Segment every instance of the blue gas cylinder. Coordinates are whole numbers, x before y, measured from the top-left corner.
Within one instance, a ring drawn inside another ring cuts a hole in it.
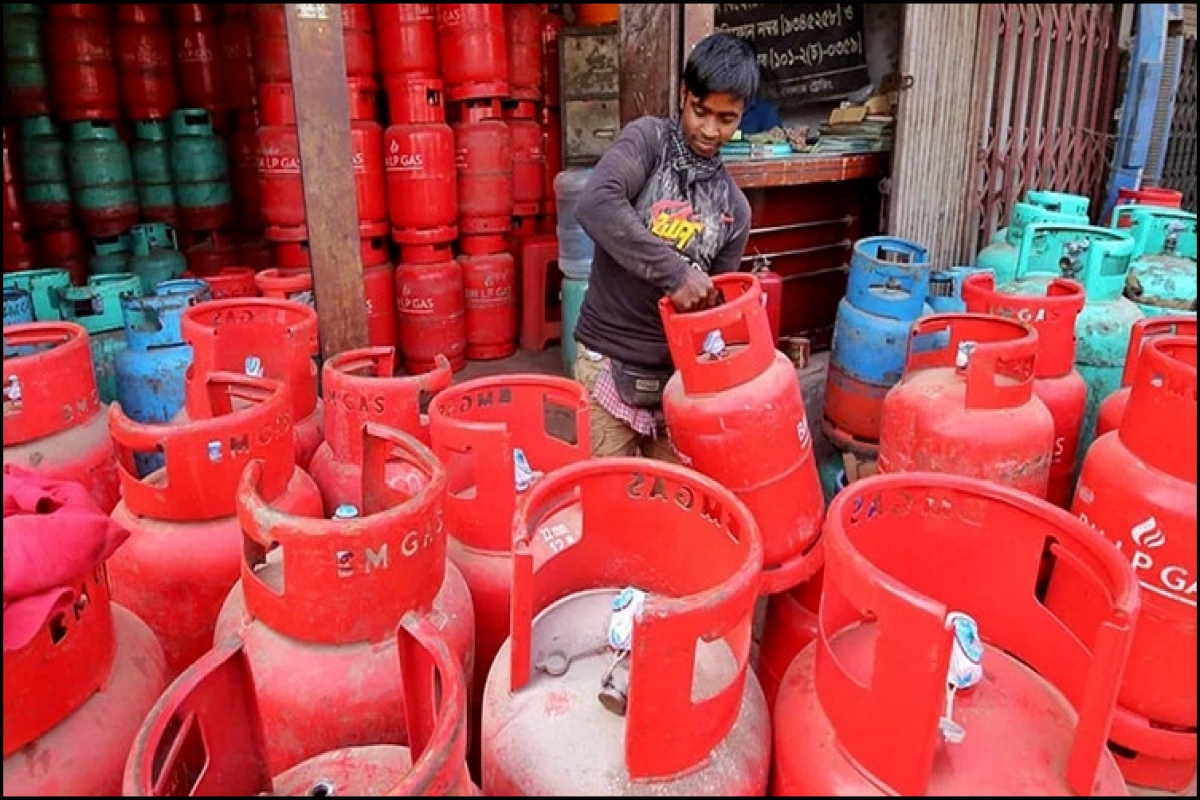
[[[1120,387],[1132,326],[1145,315],[1123,293],[1133,257],[1135,242],[1127,230],[1056,223],[1035,223],[1027,230],[1015,279],[998,287],[999,292],[1014,294],[1045,294],[1047,284],[1056,277],[1073,278],[1084,287],[1087,299],[1084,309],[1077,318],[1075,365],[1087,384],[1087,400],[1080,442],[1087,443],[1093,439],[1099,403]],[[1078,458],[1080,464],[1087,448],[1080,446]]]
[[[990,271],[985,268],[974,266],[953,266],[946,269],[930,273],[928,304],[936,314],[953,313],[965,313],[966,305],[962,297],[962,283],[971,274]]]
[[[1197,214],[1183,210],[1145,205],[1126,205],[1114,210],[1112,227],[1116,228],[1128,219],[1128,229],[1135,241],[1134,257],[1125,288],[1125,296],[1134,302],[1146,316],[1197,314]]]
[[[918,318],[933,311],[927,304],[929,275],[928,252],[923,246],[900,238],[880,236],[861,239],[854,245],[845,297],[839,302],[832,341],[822,420],[823,430],[837,448],[872,456],[877,446],[884,395],[902,377],[910,325]]]
[[[192,360],[192,347],[184,341],[180,328],[180,317],[186,309],[198,303],[213,299],[211,289],[204,281],[196,279],[165,280],[156,286],[154,294],[143,297],[127,296],[120,298],[127,348],[117,353],[115,362],[116,382],[116,399],[127,416],[139,423],[162,423],[171,421],[184,405],[185,373]],[[161,453],[135,453],[135,463],[140,477],[163,467],[164,461]]]
[[[33,305],[30,295],[26,290],[16,287],[7,287],[3,288],[3,326],[7,327],[11,325],[34,322]]]
[[[998,231],[990,244],[979,253],[976,259],[976,266],[994,271],[996,286],[1010,281],[1015,277],[1018,253],[1028,224],[1045,222],[1059,222],[1077,225],[1089,225],[1088,198],[1081,196],[1055,192],[1031,190],[1027,192],[1023,200],[1015,204],[1011,213],[1009,226]]]
[[[561,339],[564,368],[564,374],[571,378],[574,373],[574,366],[576,355],[576,345],[574,333],[588,285],[588,279],[563,278],[561,291],[562,327]]]

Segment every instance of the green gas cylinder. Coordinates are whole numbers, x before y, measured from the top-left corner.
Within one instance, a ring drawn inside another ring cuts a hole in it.
[[[132,273],[139,278],[143,295],[154,295],[156,286],[162,281],[180,278],[187,269],[186,257],[179,251],[174,228],[164,223],[157,222],[135,225],[130,229],[131,251],[129,266]]]
[[[130,236],[127,234],[93,238],[94,254],[89,263],[89,271],[91,275],[103,275],[123,273],[129,272],[129,260],[131,248]]]
[[[138,221],[139,205],[134,180],[132,162],[128,146],[121,140],[113,123],[105,120],[83,120],[71,124],[71,142],[67,148],[68,174],[80,223],[88,235],[95,237],[121,234]]]
[[[19,118],[48,113],[49,109],[42,30],[44,11],[42,6],[35,4],[14,4],[4,3],[3,8],[3,69],[5,96],[4,103],[6,111]]]
[[[1125,296],[1136,303],[1146,316],[1185,314],[1195,315],[1197,311],[1197,214],[1183,210],[1147,205],[1119,206],[1114,212],[1112,225],[1116,227],[1126,220],[1135,242],[1135,253],[1125,288]]]
[[[178,109],[171,115],[171,154],[170,167],[174,182],[180,224],[190,230],[223,230],[233,223],[232,196],[224,142],[214,134],[211,116],[206,109]]]
[[[28,270],[3,274],[3,288],[18,288],[28,293],[32,304],[34,320],[40,322],[61,320],[59,290],[71,285],[70,274],[66,269],[46,269]]]
[[[136,122],[136,138],[132,155],[135,177],[143,220],[150,222],[163,222],[174,225],[177,221],[176,199],[171,170],[170,135],[169,123],[165,120],[144,120]]]
[[[134,297],[142,295],[140,281],[133,274],[93,275],[83,287],[69,286],[60,290],[60,303],[64,319],[75,322],[83,326],[89,335],[94,371],[101,402],[109,403],[115,400],[117,395],[116,370],[116,355],[127,346],[121,303],[122,298]]]
[[[1018,258],[1016,279],[998,287],[1001,293],[1045,295],[1048,282],[1057,277],[1071,278],[1082,284],[1087,298],[1084,310],[1077,316],[1075,365],[1087,384],[1087,398],[1081,437],[1081,442],[1090,442],[1093,437],[1098,406],[1110,394],[1120,387],[1132,326],[1145,315],[1123,293],[1132,261],[1135,243],[1132,236],[1124,230],[1058,223],[1035,223],[1027,228]],[[1077,458],[1080,462],[1087,448],[1081,448]]]
[[[66,146],[60,130],[49,116],[39,115],[22,119],[21,125],[19,169],[21,174],[25,209],[32,227],[40,231],[62,230],[73,226],[71,190],[66,163]]]
[[[981,268],[993,270],[997,286],[1012,280],[1016,272],[1016,256],[1027,225],[1038,222],[1050,222],[1054,221],[1082,225],[1089,225],[1088,211],[1089,199],[1083,196],[1047,191],[1029,190],[1023,200],[1015,204],[1011,214],[1009,226],[998,230],[990,244],[978,254],[975,264]]]

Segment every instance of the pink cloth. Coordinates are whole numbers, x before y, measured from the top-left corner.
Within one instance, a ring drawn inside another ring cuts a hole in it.
[[[6,464],[3,483],[3,601],[4,651],[14,650],[26,646],[54,613],[74,603],[76,580],[104,562],[129,536],[129,532],[115,523],[100,510],[85,487],[74,481],[54,480],[34,472]]]
[[[592,389],[592,395],[598,404],[618,419],[624,422],[641,435],[657,438],[657,428],[655,416],[652,410],[630,406],[622,400],[613,380],[611,361],[606,359]]]

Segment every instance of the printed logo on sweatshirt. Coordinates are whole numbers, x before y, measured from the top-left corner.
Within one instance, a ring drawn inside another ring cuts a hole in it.
[[[670,242],[680,251],[684,250],[688,245],[704,228],[704,223],[695,217],[692,205],[684,201],[674,200],[662,200],[651,206],[651,232],[658,237]]]

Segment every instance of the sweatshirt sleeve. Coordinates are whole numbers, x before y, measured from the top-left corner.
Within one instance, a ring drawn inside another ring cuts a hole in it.
[[[652,234],[638,217],[633,204],[653,172],[662,146],[655,119],[642,118],[627,125],[595,167],[576,205],[575,217],[587,235],[619,265],[633,275],[654,285],[666,295],[681,287],[689,267],[685,259],[667,242]]]
[[[710,274],[715,275],[739,271],[751,230],[751,213],[749,204],[740,188],[730,178],[730,185],[734,200],[733,227],[732,234],[724,246],[713,258]]]

